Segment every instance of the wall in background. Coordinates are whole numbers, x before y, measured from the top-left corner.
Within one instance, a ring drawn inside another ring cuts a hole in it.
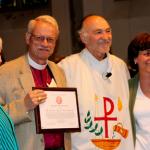
[[[83,0],[84,4],[84,15],[86,15],[93,12],[103,16],[107,18],[107,19],[111,25],[113,33],[113,41],[112,50],[114,54],[120,57],[125,60],[126,60],[127,54],[127,47],[132,38],[138,33],[141,32],[150,32],[150,1],[148,0],[92,0],[94,1],[88,0]]]
[[[11,10],[7,9],[7,11],[1,12],[0,13],[0,21],[1,19],[0,28],[0,36],[2,37],[3,41],[3,48],[6,59],[6,60],[10,60],[15,58],[19,56],[25,52],[26,50],[25,38],[25,34],[27,30],[27,25],[29,20],[36,17],[37,16],[43,14],[51,14],[51,10],[50,5],[49,7],[43,8],[38,8],[38,12],[37,9],[33,9],[17,10]]]
[[[131,39],[139,32],[144,32],[142,31],[150,32],[150,0],[117,0],[119,1],[113,0],[60,0],[50,0],[50,6],[44,9],[40,8],[36,9],[10,12],[6,12],[0,13],[0,21],[1,19],[0,28],[0,34],[4,41],[4,52],[8,61],[19,56],[26,51],[26,47],[24,39],[26,30],[26,27],[29,20],[39,15],[46,14],[51,14],[57,19],[60,26],[60,36],[55,56],[57,57],[61,56],[65,56],[78,51],[75,39],[71,36],[75,36],[75,32],[76,26],[83,16],[90,14],[98,14],[103,16],[107,18],[112,27],[113,33],[113,46],[112,44],[113,53],[126,60],[127,52],[127,47]],[[73,3],[74,7],[71,7]]]
[[[27,29],[27,25],[29,20],[36,17],[40,15],[46,15],[44,14],[53,15],[58,21],[58,23],[60,27],[60,36],[56,49],[56,56],[68,55],[73,52],[72,51],[72,44],[70,28],[70,22],[69,5],[69,1],[67,0],[63,0],[63,2],[59,0],[49,0],[49,6],[45,8],[28,9],[26,10],[9,11],[1,12],[0,15],[0,21],[1,19],[0,28],[0,36],[2,37],[3,41],[3,48],[6,59],[8,61],[17,57],[23,54],[26,50],[25,38],[25,34]]]

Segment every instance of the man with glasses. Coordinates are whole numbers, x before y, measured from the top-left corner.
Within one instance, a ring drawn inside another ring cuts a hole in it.
[[[61,69],[54,63],[48,60],[49,56],[53,54],[54,50],[59,34],[59,30],[58,25],[55,19],[50,16],[45,15],[41,16],[29,21],[28,26],[28,30],[26,34],[26,43],[28,47],[28,52],[24,55],[18,58],[3,65],[0,70],[0,100],[1,104],[5,107],[6,111],[8,111],[14,122],[16,127],[16,133],[21,150],[63,150],[64,148],[70,150],[69,145],[69,139],[65,133],[65,143],[64,140],[64,133],[42,134],[36,134],[36,131],[34,115],[34,108],[41,104],[45,102],[47,95],[43,90],[35,89],[37,90],[32,90],[32,87],[47,87],[48,85],[53,86],[61,87],[65,86],[65,78],[63,73]]]

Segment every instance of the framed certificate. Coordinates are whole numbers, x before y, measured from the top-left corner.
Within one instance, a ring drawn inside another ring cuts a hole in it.
[[[39,105],[34,109],[36,126],[36,132],[39,133],[58,132],[80,132],[81,130],[79,113],[78,100],[77,93],[77,89],[75,88],[37,88],[33,87],[33,89],[41,89],[45,91],[47,95],[47,98],[45,102]]]

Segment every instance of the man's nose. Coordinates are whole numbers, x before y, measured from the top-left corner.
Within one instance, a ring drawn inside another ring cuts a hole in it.
[[[48,44],[48,40],[45,36],[42,42],[44,45],[48,45],[49,43]]]
[[[108,39],[110,38],[110,34],[105,31],[103,33],[103,38]]]

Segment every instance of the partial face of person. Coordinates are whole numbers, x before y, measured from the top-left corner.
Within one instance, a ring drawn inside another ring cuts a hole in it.
[[[2,50],[0,50],[0,66],[2,63]]]
[[[139,57],[135,58],[135,62],[138,66],[139,68],[139,72],[144,73],[150,73],[150,49],[142,51],[140,51],[138,56]]]
[[[57,31],[55,27],[47,23],[38,21],[40,22],[37,22],[35,27],[32,33],[30,34],[26,37],[26,41],[29,47],[29,54],[32,59],[39,64],[45,64],[49,56],[51,56],[53,54],[56,43],[57,37]]]
[[[94,56],[99,60],[103,59],[103,58],[107,52],[109,52],[112,42],[112,34],[111,29],[107,21],[102,18],[97,16],[92,16],[94,17],[87,18],[84,23],[83,26],[85,33],[80,36],[82,36],[81,39],[85,46],[92,54]]]
[[[2,39],[0,37],[0,66],[2,63],[2,55],[1,57],[2,53]]]

